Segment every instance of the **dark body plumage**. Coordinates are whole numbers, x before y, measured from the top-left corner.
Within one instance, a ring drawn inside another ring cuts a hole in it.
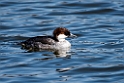
[[[56,41],[57,43],[58,41],[55,37],[49,36],[38,36],[30,38],[23,42],[21,42],[21,44],[24,48],[28,49],[31,48],[39,48],[39,45],[45,44],[46,45],[54,45]]]

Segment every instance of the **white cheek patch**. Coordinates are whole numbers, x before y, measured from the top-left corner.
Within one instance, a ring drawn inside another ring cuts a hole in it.
[[[58,40],[65,39],[67,36],[63,34],[59,34],[61,35],[58,35]]]

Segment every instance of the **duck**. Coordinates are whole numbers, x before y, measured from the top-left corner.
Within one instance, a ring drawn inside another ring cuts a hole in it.
[[[20,43],[21,44],[23,48],[30,49],[36,49],[51,50],[51,49],[54,50],[52,49],[57,50],[67,49],[71,48],[71,43],[65,39],[68,37],[76,37],[76,35],[73,35],[67,28],[61,27],[56,28],[53,32],[53,35],[51,36],[40,36],[32,37]]]

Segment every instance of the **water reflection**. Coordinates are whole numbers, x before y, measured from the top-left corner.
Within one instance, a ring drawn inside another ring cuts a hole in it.
[[[26,52],[32,52],[45,51],[51,52],[57,57],[65,57],[69,58],[70,56],[70,54],[69,53],[71,48],[69,47],[70,48],[66,48],[52,49],[44,49],[46,50],[38,48],[37,49],[35,48],[36,49],[32,48],[28,49],[22,46],[21,49],[26,50],[28,51]]]
[[[62,48],[64,49],[59,49],[54,51],[54,53],[56,56],[57,57],[70,57],[69,53],[70,49],[71,48]]]

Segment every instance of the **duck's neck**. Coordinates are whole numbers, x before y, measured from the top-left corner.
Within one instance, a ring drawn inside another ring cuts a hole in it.
[[[64,39],[58,39],[59,42],[61,42],[65,41],[65,37]]]

